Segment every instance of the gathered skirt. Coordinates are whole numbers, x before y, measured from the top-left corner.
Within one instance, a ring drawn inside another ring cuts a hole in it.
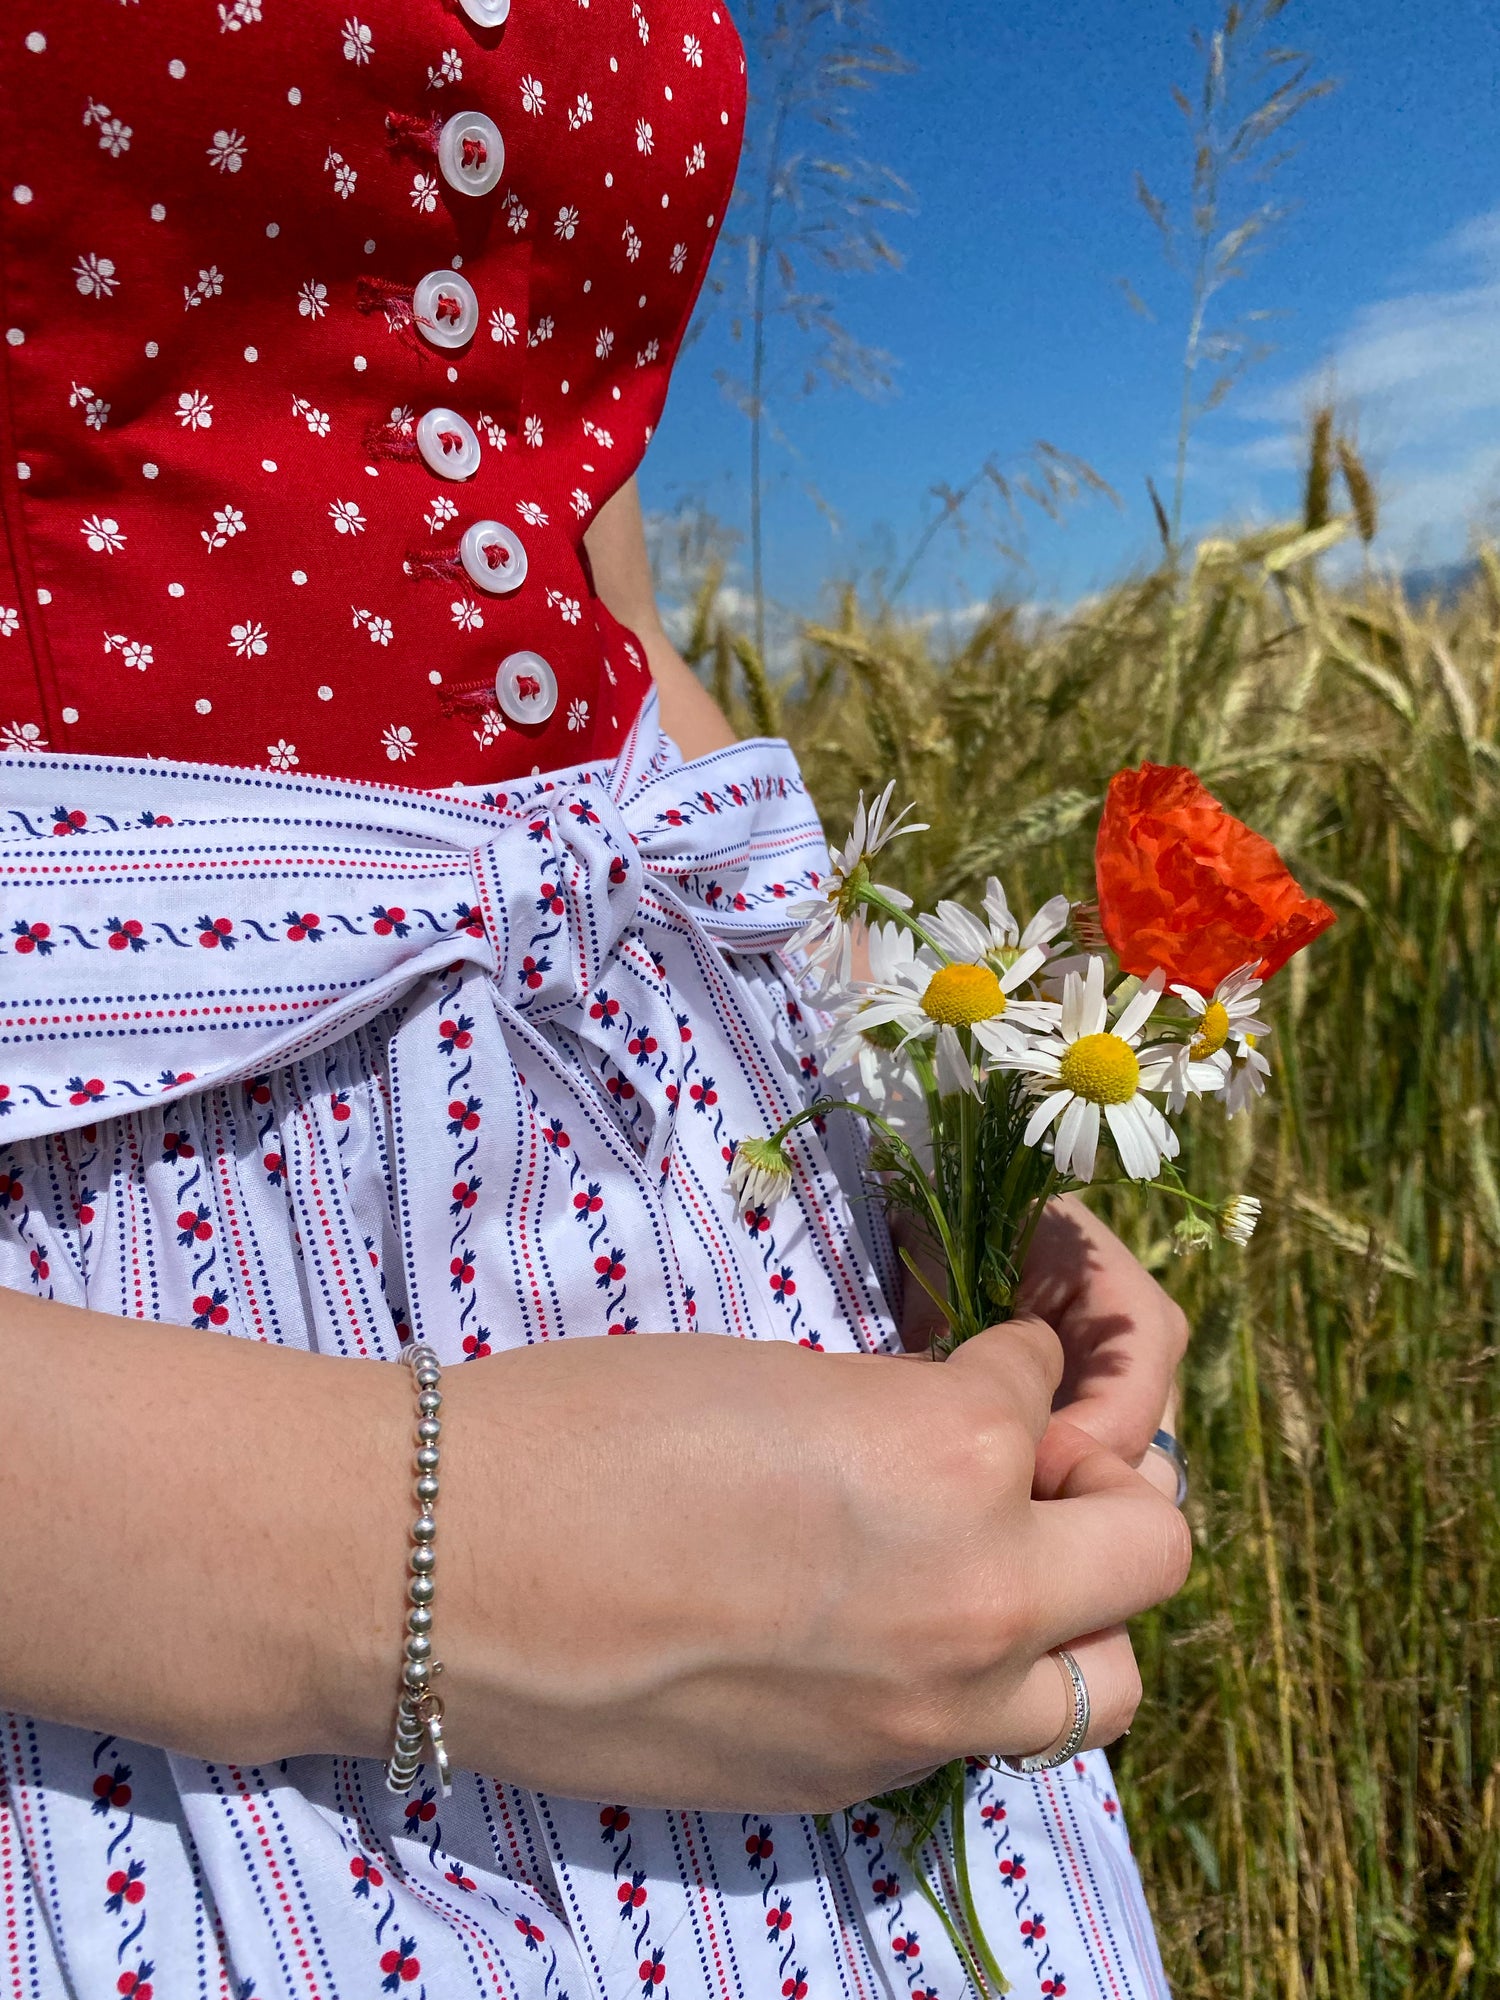
[[[536,1340],[691,1329],[842,1352],[894,1350],[890,1244],[859,1188],[860,1136],[837,1117],[798,1133],[793,1194],[773,1213],[737,1209],[724,1177],[736,1141],[768,1131],[819,1092],[816,1036],[787,959],[791,907],[828,864],[794,759],[784,743],[749,742],[685,765],[660,730],[653,698],[616,763],[548,774],[496,794],[440,793],[159,762],[15,754],[0,760],[0,1285],[108,1313],[343,1355],[395,1358],[414,1335],[453,1365]],[[0,1997],[470,2000],[964,2000],[965,1975],[881,1816],[711,1814],[552,1798],[463,1772],[445,1799],[426,1770],[407,1799],[388,1793],[379,1764],[326,1755],[243,1769],[0,1712]],[[1097,1751],[1031,1780],[976,1764],[964,1812],[974,1899],[991,1945],[1017,1993],[1141,2000],[1168,1991],[1106,1759]],[[921,1856],[928,1884],[953,1904],[951,1829],[942,1827]],[[134,1617],[129,1522],[119,1523],[118,1594],[98,1616]]]

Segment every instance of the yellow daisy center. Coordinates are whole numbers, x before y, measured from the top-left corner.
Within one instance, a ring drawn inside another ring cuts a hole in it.
[[[1135,1053],[1121,1037],[1107,1032],[1079,1037],[1061,1058],[1059,1078],[1062,1087],[1087,1100],[1100,1105],[1126,1103],[1136,1094],[1140,1079],[1140,1067]]]
[[[1229,1034],[1230,1022],[1227,1010],[1221,1002],[1215,1000],[1208,1003],[1197,1036],[1190,1045],[1189,1054],[1192,1060],[1201,1060],[1222,1048]]]
[[[960,963],[941,967],[932,977],[922,997],[921,1006],[929,1018],[941,1024],[965,1026],[1003,1014],[1007,1001],[996,973],[988,965]]]

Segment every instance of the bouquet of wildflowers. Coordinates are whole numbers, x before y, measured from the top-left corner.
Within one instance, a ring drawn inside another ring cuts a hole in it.
[[[790,1186],[795,1128],[838,1107],[856,1113],[872,1128],[871,1175],[887,1207],[907,1214],[936,1257],[922,1261],[903,1245],[904,1266],[941,1311],[940,1356],[1014,1312],[1028,1249],[1047,1201],[1107,1177],[1162,1191],[1183,1207],[1178,1244],[1249,1241],[1261,1204],[1244,1192],[1216,1202],[1190,1187],[1178,1168],[1177,1121],[1214,1098],[1232,1118],[1266,1089],[1268,1026],[1258,1013],[1263,983],[1334,920],[1333,911],[1302,892],[1268,842],[1226,812],[1190,770],[1147,764],[1111,780],[1096,842],[1096,900],[1079,905],[1058,894],[1022,923],[993,877],[976,912],[950,900],[917,915],[906,895],[873,879],[872,863],[893,840],[927,830],[904,813],[890,818],[891,785],[868,810],[862,797],[851,834],[805,918],[799,942],[829,1021],[825,1074],[850,1073],[849,1092],[808,1106],[774,1133],[741,1139],[730,1166],[730,1185],[744,1206],[771,1205]],[[980,1992],[1007,1987],[974,1914],[963,1853],[963,1760],[875,1803],[895,1815],[912,1869]],[[927,1888],[915,1854],[951,1806],[965,1940]]]

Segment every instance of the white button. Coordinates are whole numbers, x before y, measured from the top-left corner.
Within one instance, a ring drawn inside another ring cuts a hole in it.
[[[477,298],[469,281],[450,271],[436,271],[428,274],[419,281],[414,290],[413,305],[417,330],[430,345],[445,349],[456,349],[469,342],[477,329],[479,313]]]
[[[458,480],[469,478],[478,470],[481,454],[480,440],[467,421],[452,409],[438,408],[427,412],[418,420],[416,437],[419,453],[430,470],[442,477]]]
[[[519,537],[505,525],[493,520],[481,520],[468,528],[462,537],[460,557],[464,570],[478,588],[491,594],[507,594],[520,587],[527,573],[528,561],[525,549]]]
[[[504,144],[499,129],[491,119],[480,112],[457,113],[446,121],[439,134],[438,155],[440,168],[448,184],[458,192],[475,196],[488,194],[500,181],[504,164]]]
[[[506,657],[496,674],[496,691],[501,708],[511,720],[520,724],[539,725],[546,722],[555,709],[557,701],[557,683],[552,669],[543,657],[532,651],[519,651]]]
[[[485,28],[499,27],[505,23],[510,12],[511,0],[459,0],[463,10],[476,25]]]

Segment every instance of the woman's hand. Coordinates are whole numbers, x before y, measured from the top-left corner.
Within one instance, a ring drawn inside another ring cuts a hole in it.
[[[544,1790],[638,1802],[734,1809],[831,1808],[873,1794],[963,1752],[1034,1751],[1059,1737],[1067,1709],[1051,1647],[1071,1644],[1088,1679],[1095,1715],[1089,1742],[1109,1742],[1129,1724],[1141,1689],[1122,1621],[1179,1588],[1191,1551],[1178,1513],[1085,1432],[1050,1420],[1064,1356],[1050,1327],[1026,1315],[969,1342],[942,1368],[694,1335],[584,1341],[524,1350],[453,1372],[438,1539],[482,1518],[489,1529],[440,1566],[439,1620],[451,1741],[458,1759]],[[1048,1501],[1033,1499],[1036,1445],[1046,1435]]]
[[[942,1368],[701,1335],[574,1340],[508,1352],[446,1371],[434,1634],[454,1758],[476,1770],[559,1793],[681,1806],[776,1809],[840,1807],[965,1752],[1037,1750],[1060,1734],[1066,1703],[1050,1647],[1072,1644],[1089,1679],[1099,1743],[1128,1725],[1140,1688],[1121,1622],[1179,1587],[1191,1553],[1178,1513],[1084,1431],[1050,1421],[1064,1356],[1050,1327],[1026,1316],[980,1335]],[[0,1296],[0,1509],[17,1530],[0,1539],[0,1704],[225,1761],[259,1763],[311,1751],[383,1757],[395,1704],[403,1607],[413,1396],[408,1372]]]
[[[1190,1331],[1180,1308],[1116,1237],[1079,1199],[1067,1195],[1050,1203],[1037,1228],[1021,1287],[1020,1304],[1056,1328],[1065,1362],[1054,1413],[1140,1470],[1167,1499],[1175,1498],[1176,1472],[1161,1454],[1148,1450],[1157,1427],[1175,1431],[1177,1412],[1176,1374]],[[926,1351],[943,1320],[920,1284],[907,1274],[901,1332],[904,1346],[911,1352]],[[892,1232],[917,1261],[933,1290],[942,1291],[942,1265],[932,1249],[898,1216]]]

